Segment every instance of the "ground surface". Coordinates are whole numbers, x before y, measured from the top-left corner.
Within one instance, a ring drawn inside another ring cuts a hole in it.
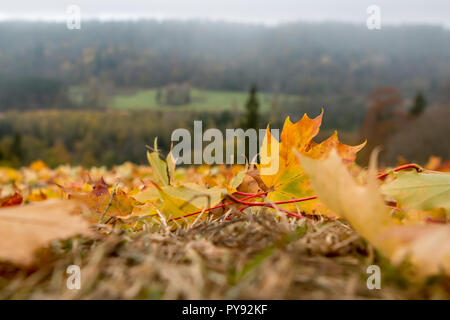
[[[188,228],[171,231],[161,226],[147,226],[156,230],[130,234],[125,231],[112,231],[101,225],[96,239],[84,239],[76,238],[54,243],[40,253],[40,258],[35,267],[25,270],[4,263],[0,265],[0,299],[412,299],[449,298],[450,286],[447,280],[429,281],[425,284],[411,284],[400,275],[345,223],[339,221],[279,219],[268,213],[263,212],[259,214],[241,213],[228,220],[223,217],[211,217]],[[372,264],[380,265],[382,272],[381,290],[368,290],[366,283],[367,279],[366,268]],[[82,285],[80,290],[68,290],[66,268],[73,264],[81,266]]]

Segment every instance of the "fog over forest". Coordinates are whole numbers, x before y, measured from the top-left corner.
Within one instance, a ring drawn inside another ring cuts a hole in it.
[[[325,109],[323,130],[339,129],[350,142],[360,141],[361,130],[371,104],[370,96],[381,88],[394,88],[399,97],[396,108],[408,112],[419,93],[425,97],[429,109],[447,107],[450,96],[450,31],[442,26],[422,25],[383,25],[382,30],[371,31],[363,24],[329,22],[317,23],[304,22],[284,23],[275,26],[196,20],[137,20],[133,21],[83,21],[81,30],[68,30],[64,22],[0,21],[0,42],[8,45],[0,46],[0,110],[4,112],[0,143],[4,159],[11,159],[11,147],[17,137],[28,142],[30,155],[21,157],[25,163],[37,155],[55,164],[60,162],[52,152],[61,151],[69,162],[89,164],[113,164],[127,159],[138,162],[146,160],[140,148],[156,136],[166,137],[162,128],[191,127],[193,119],[206,118],[210,126],[224,128],[238,126],[245,100],[239,99],[255,84],[262,99],[261,122],[270,122],[279,128],[284,117],[290,115],[295,121],[305,112],[313,116]],[[114,124],[112,112],[132,112],[136,103],[141,111],[149,113],[148,117],[168,119],[166,123],[131,128],[133,121],[126,116],[120,124]],[[52,110],[52,118],[79,123],[60,126],[46,120],[36,122],[39,116],[14,114],[10,112]],[[163,148],[169,148],[170,136],[160,140]],[[130,149],[127,157],[118,155],[118,150]],[[85,129],[66,131],[67,126],[79,126]],[[441,151],[433,149],[434,155],[446,153],[444,145]],[[414,157],[424,152],[417,150],[408,155]],[[108,145],[111,149],[104,153],[101,145]],[[184,115],[179,119],[176,110],[183,110]],[[388,160],[395,161],[397,155],[393,153]],[[67,118],[64,112],[76,113]],[[110,124],[124,129],[108,128]],[[190,108],[193,104],[207,107]],[[31,121],[26,129],[23,121]],[[157,116],[167,112],[171,116]],[[87,111],[94,114],[85,118]]]

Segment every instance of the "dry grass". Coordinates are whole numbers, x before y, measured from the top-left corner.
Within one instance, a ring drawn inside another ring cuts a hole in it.
[[[242,213],[228,220],[222,217],[197,222],[194,226],[171,231],[163,226],[146,226],[153,231],[134,233],[125,231],[98,232],[98,239],[82,239],[78,238],[57,242],[41,252],[39,262],[34,268],[25,270],[6,264],[0,264],[0,299],[395,299],[450,298],[450,284],[448,279],[433,279],[424,284],[411,284],[376,254],[373,249],[346,224],[339,221],[280,219],[267,212],[259,214]],[[367,266],[376,263],[382,267],[382,290],[368,290],[366,284],[367,275],[365,271]],[[80,290],[67,290],[66,285],[66,267],[72,264],[81,265],[82,285]]]

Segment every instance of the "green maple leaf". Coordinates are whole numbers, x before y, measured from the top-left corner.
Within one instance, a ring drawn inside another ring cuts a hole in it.
[[[450,212],[450,174],[446,173],[420,173],[412,171],[410,172],[404,172],[394,173],[395,179],[384,184],[381,189],[383,194],[391,197],[396,200],[401,207],[410,210],[422,210],[427,211],[442,208],[449,214]]]

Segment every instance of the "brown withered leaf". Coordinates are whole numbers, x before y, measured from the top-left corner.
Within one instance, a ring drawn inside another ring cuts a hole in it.
[[[116,187],[112,192],[110,192],[106,183],[102,177],[99,182],[94,185],[92,190],[87,192],[82,192],[61,186],[57,185],[64,193],[68,195],[69,199],[77,200],[84,203],[88,208],[96,219],[99,219],[104,216],[112,217],[115,216],[126,216],[132,213],[134,207],[141,204],[131,196],[130,196],[124,191]]]
[[[14,193],[14,194],[3,199],[0,199],[0,207],[7,207],[19,205],[23,202],[23,197],[17,192]]]
[[[67,200],[52,200],[29,205],[0,209],[0,260],[5,260],[16,264],[25,266],[29,265],[33,262],[35,251],[51,241],[59,239],[63,239],[77,235],[90,235],[89,223],[80,216],[71,214],[78,205],[78,202]]]

